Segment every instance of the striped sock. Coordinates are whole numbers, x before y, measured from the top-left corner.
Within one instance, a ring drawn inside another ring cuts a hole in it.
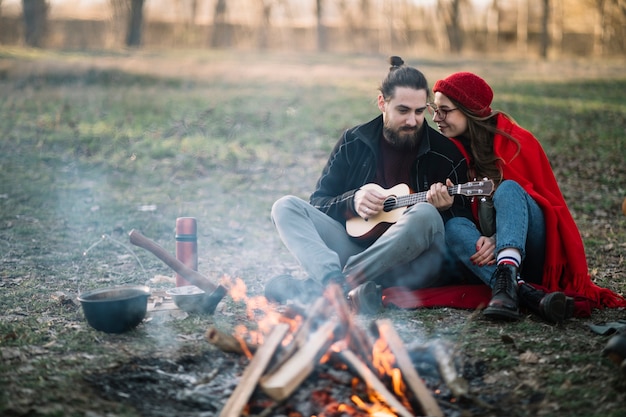
[[[497,253],[497,264],[507,264],[512,265],[519,268],[521,261],[521,255],[519,250],[515,248],[506,248]]]

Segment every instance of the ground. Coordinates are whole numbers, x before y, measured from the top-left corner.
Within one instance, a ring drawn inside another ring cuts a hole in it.
[[[27,54],[6,50],[0,55],[2,96],[0,200],[0,359],[0,411],[6,416],[103,416],[218,415],[248,362],[242,355],[223,352],[208,344],[204,334],[211,325],[230,332],[238,325],[254,328],[256,320],[246,315],[245,305],[227,296],[212,315],[150,313],[138,327],[124,334],[105,334],[89,327],[76,297],[84,290],[108,286],[146,283],[156,292],[172,287],[173,272],[153,255],[128,243],[128,232],[136,228],[173,253],[175,218],[188,215],[198,218],[199,270],[210,279],[242,278],[251,296],[260,295],[266,279],[280,273],[304,275],[278,239],[268,216],[272,201],[284,194],[307,196],[339,131],[361,119],[342,108],[360,99],[362,118],[372,115],[376,82],[381,73],[380,57],[350,57],[350,64],[336,68],[332,57],[302,57],[307,67],[291,56],[182,55],[138,54]],[[439,308],[407,311],[388,309],[373,317],[358,318],[364,327],[373,319],[390,318],[431,388],[441,383],[436,376],[429,377],[428,361],[418,354],[432,342],[451,344],[461,373],[470,382],[470,398],[453,400],[444,387],[437,395],[447,416],[625,416],[626,379],[617,366],[600,354],[610,336],[591,332],[589,324],[621,320],[625,313],[617,309],[594,310],[591,317],[573,318],[560,325],[550,325],[531,315],[516,323],[492,322],[474,311]],[[513,113],[527,105],[527,94],[554,119],[523,117],[532,127],[549,132],[543,136],[561,186],[585,241],[591,276],[597,283],[624,294],[626,218],[620,208],[626,192],[623,137],[626,115],[620,92],[622,62],[601,67],[575,61],[557,64],[509,61],[486,66],[483,72],[500,81],[497,91]],[[314,377],[283,404],[271,404],[258,392],[253,398],[250,415],[283,415],[292,409],[307,417],[319,412],[309,395],[330,384],[339,401],[350,402],[339,381],[346,376],[322,365]],[[482,60],[443,62],[434,60],[419,62],[433,78],[460,68],[483,68]],[[591,88],[601,88],[609,108],[588,99]],[[548,92],[553,89],[573,97],[566,105]],[[572,130],[551,131],[547,126],[560,124],[559,115]],[[605,136],[594,137],[586,130],[601,131],[600,124],[612,127]],[[329,110],[313,101],[334,102],[335,110]],[[602,79],[616,79],[619,87],[604,86]],[[514,77],[504,76],[515,67]],[[352,77],[368,79],[368,85]]]

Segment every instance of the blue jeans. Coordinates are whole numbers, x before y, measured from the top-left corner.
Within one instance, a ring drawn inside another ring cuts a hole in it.
[[[272,208],[271,217],[282,241],[310,277],[320,282],[326,277],[341,272],[345,274],[349,284],[353,287],[367,280],[376,282],[384,287],[395,286],[404,286],[414,289],[440,285],[441,273],[445,252],[444,224],[438,210],[429,203],[419,203],[407,209],[397,222],[389,227],[386,232],[368,247],[364,247],[348,235],[343,225],[298,197],[292,196],[285,196],[276,201]]]
[[[496,214],[496,254],[504,248],[515,248],[519,250],[522,257],[520,272],[521,277],[526,281],[541,284],[545,254],[545,241],[546,237],[544,216],[536,201],[515,181],[505,180],[497,188],[493,195],[493,201]],[[497,266],[479,266],[471,263],[470,258],[476,251],[476,243],[481,234],[475,224],[467,218],[452,218],[445,225],[446,244],[451,255],[463,269],[467,270],[487,285],[492,286],[491,277]]]

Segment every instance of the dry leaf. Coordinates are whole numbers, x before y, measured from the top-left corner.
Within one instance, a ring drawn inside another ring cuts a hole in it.
[[[535,364],[539,362],[539,357],[534,353],[529,350],[527,350],[520,355],[520,362],[530,364]]]

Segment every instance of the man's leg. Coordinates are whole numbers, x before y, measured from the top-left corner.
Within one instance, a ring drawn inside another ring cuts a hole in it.
[[[354,287],[366,281],[378,281],[395,268],[416,262],[416,266],[422,266],[426,268],[424,278],[432,279],[432,267],[438,271],[443,262],[444,234],[444,225],[438,210],[429,203],[418,203],[407,210],[400,218],[397,223],[393,224],[380,238],[364,251],[351,256],[348,260],[344,268],[349,284]],[[417,274],[421,274],[418,269],[413,269]],[[420,258],[424,256],[422,265]],[[420,277],[415,277],[418,282]]]
[[[341,224],[312,206],[307,202],[295,196],[285,196],[276,201],[272,207],[271,216],[280,237],[287,248],[298,261],[310,278],[322,283],[324,278],[333,274],[339,274],[348,258],[364,249],[349,237],[345,229]]]

